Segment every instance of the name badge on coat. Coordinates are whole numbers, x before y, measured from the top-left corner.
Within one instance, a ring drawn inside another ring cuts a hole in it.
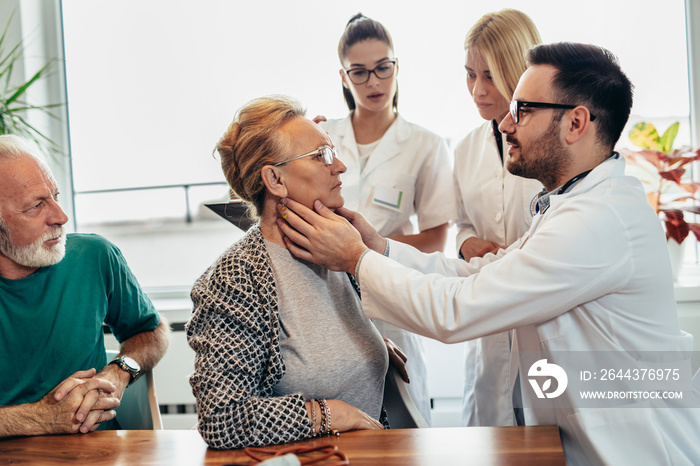
[[[374,191],[374,195],[372,199],[372,203],[388,208],[395,211],[400,211],[403,198],[403,191],[396,188],[382,185],[376,185]]]

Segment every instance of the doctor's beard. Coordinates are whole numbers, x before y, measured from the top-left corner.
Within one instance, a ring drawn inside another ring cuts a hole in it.
[[[37,240],[31,244],[26,246],[17,246],[12,241],[11,234],[5,223],[0,218],[0,253],[17,264],[26,267],[42,267],[52,265],[61,261],[65,254],[66,235],[63,226],[59,226],[52,229],[44,234]],[[60,238],[59,243],[47,248],[44,245],[45,242],[55,238]]]
[[[525,178],[535,179],[541,182],[548,191],[556,188],[558,180],[562,178],[571,160],[571,154],[560,139],[559,132],[559,120],[553,119],[546,133],[537,140],[532,142],[530,149],[524,149],[516,138],[508,133],[506,141],[519,147],[520,155],[516,162],[512,157],[507,162],[506,168],[511,174]]]

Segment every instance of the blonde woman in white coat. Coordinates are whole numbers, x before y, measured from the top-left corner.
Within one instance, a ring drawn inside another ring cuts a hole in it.
[[[506,169],[508,154],[503,149],[503,139],[497,126],[509,111],[509,103],[519,79],[525,68],[524,52],[541,41],[536,28],[528,16],[517,10],[508,9],[484,15],[469,31],[465,40],[467,86],[481,117],[486,121],[463,139],[455,149],[455,180],[458,187],[460,217],[458,223],[457,247],[465,261],[504,249],[523,235],[529,229],[532,219],[531,200],[543,187],[538,181],[515,176]],[[507,331],[467,342],[465,363],[466,367],[462,422],[468,426],[497,426],[514,425],[516,421],[513,403],[512,391],[517,373],[517,363],[511,364],[512,333]]]
[[[350,19],[340,40],[338,50],[342,68],[340,72],[344,96],[350,110],[347,118],[320,123],[334,142],[339,155],[347,164],[347,171],[342,177],[346,206],[363,214],[381,234],[411,245],[425,252],[443,251],[450,222],[457,218],[456,193],[453,182],[449,151],[443,138],[402,118],[397,111],[397,81],[398,65],[390,34],[381,23],[359,14]],[[410,377],[409,392],[424,418],[430,425],[430,398],[427,385],[427,376],[422,337],[375,320],[379,332],[400,346],[408,357],[407,368]],[[416,232],[412,219],[416,221],[418,228]]]

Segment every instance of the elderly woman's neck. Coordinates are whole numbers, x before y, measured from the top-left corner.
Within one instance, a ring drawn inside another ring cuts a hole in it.
[[[277,219],[282,217],[281,216],[276,209],[277,199],[267,201],[264,207],[260,220],[260,227],[262,235],[265,239],[279,245],[286,247],[283,240],[283,234],[278,225],[277,224]]]

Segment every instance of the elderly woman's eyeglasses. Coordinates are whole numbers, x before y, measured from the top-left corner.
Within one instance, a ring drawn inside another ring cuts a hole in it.
[[[522,109],[539,108],[562,109],[572,109],[577,107],[577,105],[559,104],[553,103],[533,102],[512,100],[510,103],[510,113],[514,124],[519,124],[521,112]],[[590,112],[590,121],[594,121],[596,117]]]
[[[352,83],[358,85],[368,82],[371,74],[374,73],[377,78],[382,79],[389,79],[394,73],[396,60],[391,60],[380,63],[376,68],[370,70],[363,68],[357,68],[348,70],[344,70]]]
[[[280,166],[292,161],[305,157],[318,155],[322,157],[324,164],[331,165],[337,156],[336,150],[329,146],[325,145],[314,150],[309,152],[275,164],[272,166]]]

